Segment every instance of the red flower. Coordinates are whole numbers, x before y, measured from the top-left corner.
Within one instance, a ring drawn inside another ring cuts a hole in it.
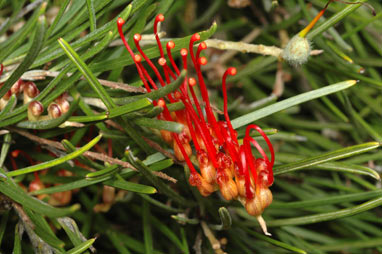
[[[198,46],[195,55],[194,50],[194,44],[201,39],[198,33],[191,36],[188,50],[184,48],[180,50],[183,64],[182,68],[187,70],[187,57],[189,53],[197,75],[197,79],[190,77],[185,79],[178,91],[166,96],[171,103],[179,101],[183,102],[185,109],[170,113],[163,97],[153,104],[162,107],[164,111],[157,117],[170,121],[176,121],[185,125],[183,132],[179,134],[161,131],[162,137],[167,143],[172,144],[177,159],[186,162],[190,170],[189,183],[193,186],[197,187],[202,196],[207,196],[218,189],[226,200],[238,199],[245,207],[249,214],[259,217],[259,221],[264,222],[260,216],[265,208],[272,202],[272,195],[269,189],[273,182],[274,151],[271,142],[261,128],[253,124],[247,126],[243,144],[239,145],[237,132],[233,128],[228,114],[227,101],[226,80],[228,75],[236,75],[236,68],[232,67],[228,68],[223,76],[222,83],[224,102],[224,121],[218,121],[213,113],[210,103],[206,85],[201,70],[201,65],[207,64],[207,58],[200,56],[202,51],[208,47],[203,41]],[[171,67],[167,63],[157,32],[158,23],[164,21],[164,16],[160,13],[156,18],[154,24],[154,31],[160,55],[158,62],[163,71],[164,79],[152,61],[148,58],[140,47],[141,35],[135,34],[133,38],[140,55],[135,54],[127,43],[122,30],[124,22],[120,17],[117,21],[119,33],[124,44],[134,61],[141,79],[148,92],[158,88],[141,62],[142,56],[154,72],[154,74],[162,87],[179,78],[180,72],[172,56],[171,51],[175,46],[174,41],[169,41],[166,46],[167,54]],[[249,135],[252,129],[258,131],[268,145],[271,156],[270,160],[258,142]],[[190,144],[191,140],[195,148],[200,174],[195,168],[189,157],[193,152]],[[194,88],[198,83],[205,107],[206,120],[204,116],[202,106],[195,94]],[[258,151],[263,158],[255,158],[252,152],[251,143]],[[266,228],[262,227],[266,233]]]

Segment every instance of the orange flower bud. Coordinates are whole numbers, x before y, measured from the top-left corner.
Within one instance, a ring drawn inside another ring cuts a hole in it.
[[[160,130],[161,135],[163,140],[167,143],[171,144],[173,140],[173,138],[171,132],[166,130]]]
[[[257,216],[261,215],[263,211],[261,202],[259,198],[255,196],[251,199],[247,199],[245,205],[245,207],[248,213],[249,214],[253,216]]]
[[[229,201],[230,200],[235,199],[238,195],[238,190],[236,184],[232,179],[233,178],[228,178],[228,180],[223,184],[219,184],[220,190],[221,193],[224,198]],[[221,183],[223,183],[222,181]]]
[[[173,142],[173,146],[175,157],[180,161],[185,161],[185,159],[177,143],[175,142]],[[187,155],[187,156],[191,156],[192,152],[192,149],[189,143],[182,143],[183,147]]]

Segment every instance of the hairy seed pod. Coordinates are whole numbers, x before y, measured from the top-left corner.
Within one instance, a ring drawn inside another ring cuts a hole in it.
[[[297,66],[307,62],[308,59],[311,51],[311,45],[310,41],[306,38],[302,37],[297,34],[290,40],[283,51],[282,56],[283,60],[284,59],[292,65]]]

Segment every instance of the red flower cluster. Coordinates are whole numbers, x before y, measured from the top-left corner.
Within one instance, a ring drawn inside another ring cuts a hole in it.
[[[200,35],[196,33],[191,37],[188,50],[184,48],[180,50],[183,64],[182,69],[187,70],[187,58],[189,53],[197,76],[197,80],[191,77],[185,78],[178,91],[167,95],[168,101],[172,103],[180,101],[184,103],[185,109],[170,113],[163,98],[153,102],[156,105],[162,107],[164,111],[157,117],[170,121],[182,123],[185,127],[182,133],[178,134],[162,130],[161,133],[164,140],[173,146],[176,157],[181,161],[186,161],[191,173],[189,183],[193,186],[197,187],[202,196],[207,196],[219,189],[223,197],[227,200],[237,199],[244,205],[248,213],[258,218],[263,225],[264,232],[266,232],[265,224],[261,217],[262,212],[272,201],[272,195],[269,189],[273,182],[274,151],[271,142],[261,128],[253,124],[247,126],[243,144],[239,145],[237,132],[233,128],[228,114],[227,105],[226,79],[228,75],[236,75],[236,69],[232,67],[228,68],[224,74],[222,84],[224,100],[224,111],[225,121],[218,121],[215,117],[210,104],[206,85],[201,72],[201,66],[207,64],[207,59],[201,55],[202,50],[207,48],[206,43],[202,42],[198,45],[195,55],[194,48],[194,43],[200,40]],[[170,64],[168,64],[157,31],[158,23],[164,21],[164,15],[158,14],[154,23],[154,32],[160,54],[158,64],[163,68],[164,79],[155,65],[145,54],[138,43],[141,39],[140,33],[133,36],[136,47],[140,54],[135,54],[127,43],[122,30],[124,20],[120,18],[117,21],[119,33],[124,44],[134,61],[140,77],[147,91],[158,88],[146,70],[141,61],[143,57],[154,72],[158,81],[162,87],[180,77],[180,71],[172,56],[171,51],[176,45],[172,40],[166,43],[167,54]],[[252,129],[258,131],[267,143],[271,154],[271,161],[258,142],[249,135]],[[200,174],[195,168],[190,159],[193,152],[190,144],[191,140],[195,148]],[[198,83],[205,107],[203,112],[202,106],[195,94],[194,88]],[[258,151],[263,158],[255,158],[252,152],[251,143]]]

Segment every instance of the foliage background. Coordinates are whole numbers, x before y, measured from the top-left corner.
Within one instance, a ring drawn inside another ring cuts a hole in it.
[[[238,67],[238,75],[230,79],[229,100],[231,120],[239,117],[243,122],[255,122],[266,129],[277,151],[273,192],[275,202],[263,213],[273,237],[263,236],[256,221],[236,202],[226,202],[216,194],[204,199],[188,184],[185,170],[147,145],[142,136],[149,137],[168,149],[157,135],[160,128],[179,130],[179,125],[151,121],[154,112],[143,95],[133,104],[127,104],[136,93],[101,86],[95,78],[138,86],[142,85],[125,49],[118,42],[115,19],[118,15],[127,16],[128,4],[132,4],[131,13],[124,27],[129,36],[137,32],[152,34],[153,17],[160,12],[167,16],[161,30],[166,32],[166,38],[178,38],[176,50],[187,45],[190,34],[203,31],[203,40],[211,36],[226,41],[240,41],[249,34],[256,35],[247,43],[283,47],[288,38],[298,33],[327,2],[319,0],[305,1],[279,0],[279,7],[272,7],[277,1],[252,1],[249,7],[238,9],[228,6],[227,1],[166,0],[158,1],[149,0],[45,1],[1,0],[0,5],[0,60],[7,68],[0,82],[5,82],[0,90],[1,97],[20,77],[32,79],[37,75],[29,70],[47,70],[55,73],[35,82],[41,92],[38,98],[46,106],[64,91],[70,91],[72,111],[58,119],[35,123],[26,121],[26,107],[19,103],[0,112],[2,148],[0,156],[1,176],[0,188],[1,196],[0,249],[5,253],[92,252],[91,243],[99,253],[376,253],[382,252],[381,210],[382,194],[380,180],[382,153],[379,148],[381,140],[382,97],[381,93],[382,41],[381,2],[367,1],[376,10],[375,17],[365,5],[334,2],[311,34],[313,48],[325,50],[322,54],[312,57],[302,67],[293,67],[275,57],[240,52],[221,62],[228,53],[213,48],[205,54],[212,65],[203,72],[208,80],[211,102],[222,110],[220,83],[222,72],[226,66]],[[50,168],[39,177],[46,186],[39,194],[76,189],[68,206],[56,208],[38,201],[25,193],[17,183],[27,186],[34,178],[32,171]],[[107,151],[108,140],[112,140],[113,150],[111,157],[126,161],[125,147],[129,146],[131,151],[140,161],[132,161],[141,173],[103,161],[86,159],[70,145],[82,147],[82,152],[95,149],[88,142],[92,140]],[[94,212],[95,205],[101,203],[103,184],[129,191],[106,212]],[[115,122],[123,126],[122,130],[106,125],[105,109],[89,104],[88,98],[101,98],[103,102],[114,100],[108,110]],[[17,158],[18,173],[11,173],[11,152],[18,149],[25,151],[36,161],[46,164],[30,168],[30,162],[24,158]],[[323,98],[314,92],[305,95],[304,103],[291,99],[283,106],[275,103],[315,89],[325,89],[336,82],[340,84]],[[178,180],[175,184],[157,177],[150,171],[160,171]],[[58,128],[66,120],[83,122],[86,126]],[[34,140],[24,133],[62,143],[61,150],[58,144],[41,144],[42,140]],[[145,51],[152,59],[160,54],[149,44]],[[67,169],[75,174],[69,177],[56,176],[59,169]],[[56,158],[46,151],[60,154],[63,163],[55,164]],[[89,176],[85,166],[95,168],[99,172]],[[73,157],[81,160],[82,166],[72,164]],[[354,63],[347,62],[340,53],[348,55]],[[353,79],[360,81],[350,88],[348,81]],[[88,74],[86,80],[81,80],[82,73]],[[214,19],[218,26],[210,28]],[[70,46],[66,46],[59,38],[63,38]],[[71,47],[78,55],[71,53]]]

